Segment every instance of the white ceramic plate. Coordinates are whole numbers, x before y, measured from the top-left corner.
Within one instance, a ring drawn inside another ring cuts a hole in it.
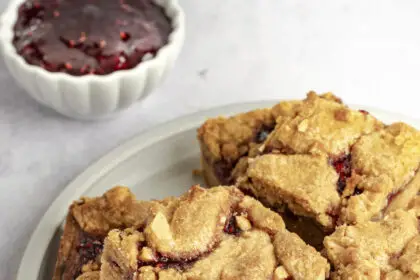
[[[194,114],[180,118],[147,131],[115,149],[91,166],[64,189],[45,214],[33,234],[24,254],[18,273],[17,280],[44,279],[50,279],[54,268],[57,249],[61,232],[61,226],[71,202],[81,196],[99,196],[114,185],[129,185],[139,200],[156,199],[172,195],[178,195],[186,191],[191,185],[202,182],[192,176],[192,170],[199,168],[199,148],[196,141],[196,129],[206,118],[221,115],[229,115],[250,110],[256,108],[268,107],[274,104],[274,101],[230,105]],[[399,114],[384,112],[376,109],[364,108],[386,123],[403,121],[420,128],[420,121]]]

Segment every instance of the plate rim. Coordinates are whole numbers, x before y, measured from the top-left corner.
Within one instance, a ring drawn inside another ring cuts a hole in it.
[[[120,143],[92,162],[78,175],[65,186],[63,188],[60,193],[48,207],[36,226],[31,235],[23,253],[16,276],[16,280],[26,280],[32,277],[39,277],[40,271],[45,254],[52,239],[57,229],[64,219],[70,202],[77,199],[90,189],[92,185],[106,174],[139,151],[161,140],[172,136],[183,131],[198,127],[205,120],[219,115],[226,116],[241,112],[245,112],[253,109],[270,107],[279,102],[291,99],[274,99],[276,100],[255,101],[236,103],[214,107],[184,115],[149,128]],[[391,118],[420,126],[420,120],[403,114],[368,106],[358,105],[348,105],[352,108],[364,109],[370,111],[373,115],[378,114],[391,116]],[[40,252],[37,257],[32,256],[37,252]]]

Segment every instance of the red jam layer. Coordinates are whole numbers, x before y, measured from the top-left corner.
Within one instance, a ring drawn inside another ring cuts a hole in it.
[[[236,222],[235,214],[234,216],[233,214],[227,221],[224,227],[224,231],[225,233],[238,236],[241,232],[241,231]]]
[[[351,176],[351,155],[349,154],[341,157],[335,160],[331,163],[334,167],[339,177],[337,184],[337,190],[340,194],[341,195],[346,187],[346,183],[347,179]]]
[[[102,252],[103,247],[103,243],[102,240],[94,238],[95,237],[90,236],[87,234],[83,233],[79,244],[77,247],[77,250],[81,258],[81,263],[84,264],[88,263],[90,261],[94,261]]]
[[[105,75],[119,70],[133,68],[141,62],[143,57],[147,54],[155,55],[158,50],[168,42],[168,37],[172,30],[170,20],[166,15],[161,7],[155,4],[153,0],[30,0],[19,6],[18,19],[14,27],[14,36],[13,43],[18,53],[30,64],[40,66],[51,72],[63,72],[77,76],[89,74]]]

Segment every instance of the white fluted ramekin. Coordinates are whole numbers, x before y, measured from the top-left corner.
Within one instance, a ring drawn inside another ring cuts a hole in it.
[[[107,75],[94,75],[74,76],[64,73],[49,72],[41,67],[28,64],[16,51],[12,41],[14,32],[13,28],[18,16],[18,8],[25,0],[12,0],[0,18],[0,47],[7,67],[18,84],[37,101],[46,106],[50,107],[67,116],[79,119],[93,120],[111,117],[120,112],[139,100],[144,98],[161,83],[165,75],[173,66],[183,45],[185,33],[185,22],[184,13],[177,0],[155,0],[157,4],[163,7],[167,15],[171,20],[173,29],[167,44],[161,48],[153,58],[142,62],[132,69],[120,70]]]

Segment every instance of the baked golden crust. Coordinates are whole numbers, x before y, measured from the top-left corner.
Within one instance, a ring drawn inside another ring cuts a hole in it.
[[[370,115],[358,111],[352,110],[340,102],[330,98],[328,99],[311,92],[295,111],[299,112],[294,116],[279,115],[276,120],[276,128],[265,143],[266,148],[270,151],[275,150],[283,151],[287,153],[304,154],[325,154],[338,156],[342,154],[348,154],[351,146],[361,135],[369,133],[382,127],[382,124]]]
[[[102,243],[107,234],[111,229],[131,226],[136,227],[142,227],[146,222],[152,211],[160,205],[158,202],[136,201],[134,196],[126,187],[116,187],[105,193],[102,197],[94,198],[82,198],[71,205],[69,211],[60,244],[53,280],[58,280],[75,279],[80,280],[99,279],[100,257],[102,250]]]
[[[304,101],[283,101],[271,108],[260,109],[236,115],[228,118],[222,117],[207,120],[198,130],[197,137],[201,145],[202,155],[210,165],[221,161],[231,163],[233,168],[238,159],[246,155],[257,155],[262,142],[271,150],[276,149],[293,153],[326,152],[333,155],[338,155],[348,152],[350,145],[362,135],[377,130],[384,125],[368,114],[352,110],[341,103],[341,100],[330,93],[320,95],[310,92]],[[267,141],[268,134],[277,126]]]
[[[316,250],[306,244],[296,235],[287,231],[280,216],[252,198],[244,195],[235,187],[216,187],[208,190],[195,186],[187,193],[179,198],[170,211],[160,210],[154,213],[143,229],[111,230],[105,240],[102,257],[101,280],[126,279],[200,279],[207,280],[230,279],[294,279],[325,279],[329,274],[329,263]]]
[[[93,271],[91,272],[86,272],[79,276],[76,280],[100,280],[100,276],[99,271]]]
[[[330,236],[326,237],[324,241],[326,251],[329,259],[335,268],[334,279],[420,279],[420,236],[418,230],[418,218],[414,210],[406,211],[399,209],[386,216],[383,220],[376,222],[369,221],[355,225],[345,225],[338,227],[336,231]]]
[[[70,212],[84,232],[94,235],[105,236],[112,228],[121,228],[133,226],[136,227],[142,227],[150,215],[150,211],[155,207],[159,207],[159,203],[153,201],[149,202],[145,201],[137,201],[135,197],[128,188],[122,187],[116,187],[105,193],[102,197],[94,198],[82,198],[74,203],[70,208]]]
[[[298,228],[302,217],[313,219],[326,232],[331,232],[337,224],[352,224],[382,218],[384,214],[404,208],[420,190],[420,175],[417,171],[420,163],[420,132],[404,123],[385,125],[365,111],[352,110],[343,104],[340,99],[329,93],[320,96],[311,91],[304,100],[283,102],[270,109],[276,125],[263,142],[250,152],[236,158],[234,166],[216,166],[203,155],[202,159],[204,175],[210,185],[218,184],[225,176],[240,189],[253,195],[266,205],[275,209],[295,225],[287,224],[288,228]],[[199,131],[199,138],[203,152],[208,145],[200,140],[206,138],[207,131],[204,126]],[[285,216],[290,212],[298,218],[296,223]],[[241,115],[231,117],[240,122]],[[218,126],[223,127],[223,122],[219,118]],[[214,123],[211,119],[205,123]],[[228,155],[221,155],[222,159]]]
[[[233,162],[249,150],[249,145],[255,137],[258,130],[264,126],[271,127],[274,125],[274,118],[270,109],[259,109],[248,113],[244,113],[234,117],[228,118],[221,117],[207,121],[198,129],[198,137],[203,143],[207,149],[207,159],[212,163],[223,159],[228,162]]]
[[[303,242],[298,236],[287,231],[281,217],[235,187],[215,187],[208,190],[194,185],[188,192],[178,198],[173,197],[158,201],[137,201],[128,188],[118,187],[110,190],[101,197],[95,198],[84,198],[76,202],[71,206],[61,243],[54,280],[133,279],[204,279],[291,279],[326,279],[329,274],[329,263],[317,251]],[[289,243],[294,245],[288,249]]]
[[[352,170],[354,170],[351,178],[344,191],[343,204],[341,218],[344,222],[351,223],[356,223],[360,221],[365,221],[382,215],[381,211],[387,207],[390,196],[406,190],[411,190],[409,195],[415,195],[419,188],[417,171],[420,159],[420,133],[413,128],[403,123],[395,123],[382,130],[361,137],[353,147],[351,152],[352,158]],[[356,186],[361,194],[358,195],[352,195]],[[398,205],[394,203],[392,209],[397,209]],[[408,196],[406,199],[413,199]]]
[[[295,114],[297,108],[301,102],[299,101],[292,101],[288,102],[282,102],[271,108],[260,109],[241,114],[228,118],[220,117],[206,121],[198,130],[197,137],[200,143],[200,147],[202,152],[203,168],[208,165],[214,169],[204,173],[207,180],[212,181],[217,177],[218,184],[213,185],[231,184],[232,180],[230,173],[236,165],[239,159],[245,156],[259,154],[258,150],[275,125],[275,119],[280,115],[291,116]]]
[[[312,279],[316,280],[325,279],[326,274],[325,270],[329,265],[325,259],[319,257],[314,248],[304,243],[296,234],[287,231],[283,231],[276,234],[274,242],[275,252],[277,257],[283,265],[286,271],[293,271],[290,275],[294,279]]]
[[[256,158],[251,161],[246,172],[246,180],[238,182],[240,188],[248,190],[255,195],[255,197],[260,198],[269,206],[277,208],[282,208],[284,204],[294,213],[300,216],[304,216],[313,218],[323,226],[332,230],[334,227],[334,220],[330,213],[333,213],[339,207],[340,199],[336,185],[338,178],[336,171],[329,163],[327,157],[314,155],[296,155],[268,154]]]

